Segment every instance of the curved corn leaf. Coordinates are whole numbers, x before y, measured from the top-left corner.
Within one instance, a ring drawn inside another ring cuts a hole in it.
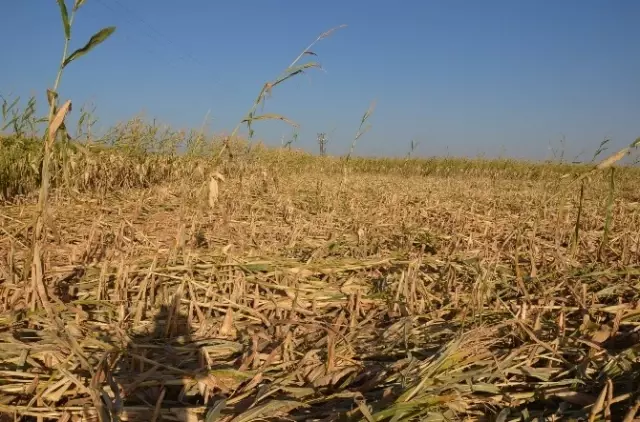
[[[597,166],[598,169],[604,169],[610,167],[617,162],[623,158],[630,152],[632,148],[638,147],[640,144],[640,138],[638,138],[627,147],[624,148],[600,162]]]
[[[59,109],[51,122],[48,129],[48,139],[47,141],[50,146],[54,141],[56,133],[63,123],[64,119],[69,111],[71,110],[71,101],[67,100],[65,104]]]
[[[65,39],[69,40],[71,35],[70,32],[71,31],[67,8],[65,2],[65,0],[57,0],[59,6],[65,34]]]
[[[58,94],[57,92],[50,89],[47,89],[47,96],[48,104],[51,106],[58,98]]]
[[[316,62],[309,62],[301,65],[293,66],[288,68],[284,70],[284,75],[275,80],[271,85],[271,88],[283,82],[292,77],[304,72],[305,70],[313,68],[321,68],[320,64]]]
[[[302,407],[308,407],[304,403],[291,400],[274,400],[250,409],[234,418],[231,422],[247,422],[260,419],[265,419],[271,417],[275,417],[279,415],[285,414],[294,409]]]
[[[78,58],[86,54],[98,45],[105,41],[108,37],[112,35],[116,28],[113,26],[104,28],[92,36],[88,42],[85,46],[75,51],[64,60],[63,67],[66,67],[69,63]]]
[[[71,39],[71,26],[69,23],[69,15],[67,12],[67,6],[64,2],[64,0],[58,0],[58,6],[60,6],[60,15],[62,18],[62,25],[64,28],[64,36],[67,40]]]
[[[252,116],[248,117],[243,120],[242,123],[246,123],[259,120],[280,120],[285,122],[294,127],[299,127],[299,125],[295,122],[282,115],[272,113],[262,114],[264,115]]]
[[[222,411],[226,405],[226,401],[227,400],[223,399],[216,402],[216,403],[207,413],[205,418],[205,422],[213,422],[219,419]]]
[[[73,10],[76,11],[84,4],[85,0],[75,0]]]

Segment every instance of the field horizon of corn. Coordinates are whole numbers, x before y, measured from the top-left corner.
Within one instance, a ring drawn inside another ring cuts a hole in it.
[[[321,34],[287,69],[263,87],[252,108],[228,137],[207,137],[200,131],[176,131],[134,119],[98,137],[92,133],[93,115],[82,110],[74,138],[68,126],[71,101],[59,102],[58,87],[65,67],[109,38],[116,27],[102,28],[81,48],[69,53],[73,18],[86,1],[74,0],[72,9],[58,0],[64,35],[63,54],[53,86],[47,92],[48,118],[38,118],[33,98],[24,109],[2,97],[3,130],[13,131],[0,137],[0,421],[227,421],[282,420],[305,421],[487,421],[580,420],[635,421],[640,407],[640,215],[639,168],[619,164],[640,141],[603,159],[604,142],[589,163],[583,165],[475,159],[370,159],[355,156],[356,142],[366,133],[374,104],[365,112],[346,157],[319,157],[287,147],[268,149],[253,140],[253,122],[277,119],[296,126],[283,115],[255,114],[276,85],[320,65],[299,60],[336,29]],[[248,126],[248,140],[237,136],[241,125]]]

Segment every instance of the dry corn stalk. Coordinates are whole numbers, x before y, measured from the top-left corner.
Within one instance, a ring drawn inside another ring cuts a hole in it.
[[[214,208],[217,202],[219,194],[219,190],[218,181],[225,181],[224,177],[219,172],[215,172],[215,173],[211,175],[209,185],[209,207]]]

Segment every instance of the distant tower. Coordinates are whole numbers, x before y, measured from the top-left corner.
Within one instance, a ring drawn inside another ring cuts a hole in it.
[[[326,145],[328,141],[326,137],[326,133],[318,133],[317,137],[317,141],[319,145],[320,153],[321,157],[326,155]]]

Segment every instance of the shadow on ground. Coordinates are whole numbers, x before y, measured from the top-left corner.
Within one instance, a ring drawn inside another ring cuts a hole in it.
[[[152,319],[147,316],[148,323],[142,323],[129,334],[129,342],[124,352],[111,365],[111,386],[119,390],[109,405],[110,420],[191,420],[183,409],[187,408],[207,406],[206,394],[193,388],[195,379],[206,373],[207,367],[198,344],[193,341],[192,328],[186,315],[181,312],[179,306],[180,297],[176,297],[171,305],[162,305]]]

